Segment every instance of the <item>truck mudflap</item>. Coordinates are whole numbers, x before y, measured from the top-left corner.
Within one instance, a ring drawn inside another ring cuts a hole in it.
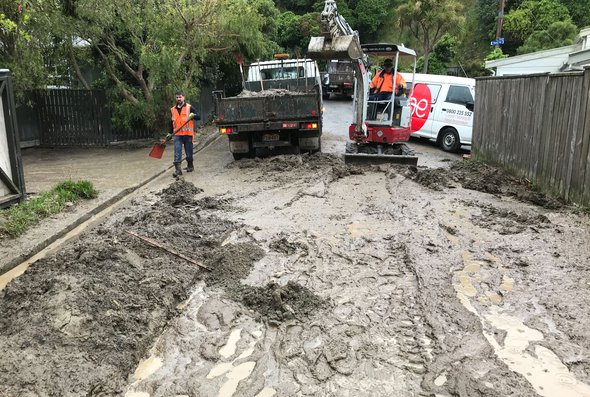
[[[410,148],[404,143],[386,144],[360,143],[346,142],[345,163],[350,164],[396,164],[417,165],[418,158]]]

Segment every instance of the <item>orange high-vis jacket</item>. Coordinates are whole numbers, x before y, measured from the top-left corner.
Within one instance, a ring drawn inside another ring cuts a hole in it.
[[[383,92],[388,93],[393,92],[393,73],[386,73],[382,70],[375,75],[370,85],[370,89],[376,89],[375,93],[376,92]],[[396,74],[395,91],[396,95],[399,94],[398,87],[401,84],[405,90],[406,86],[406,82],[399,72]]]
[[[190,114],[191,105],[185,102],[185,106],[181,110],[180,115],[175,105],[171,110],[171,115],[173,127],[173,131],[177,131],[180,127],[181,129],[175,135],[185,135],[194,136],[194,120],[190,121],[183,126],[183,124],[187,121]]]

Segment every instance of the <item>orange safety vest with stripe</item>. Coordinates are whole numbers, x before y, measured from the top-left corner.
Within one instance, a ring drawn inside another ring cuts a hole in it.
[[[190,120],[189,122],[185,124],[190,114],[191,105],[185,102],[185,104],[179,114],[176,106],[171,108],[171,115],[173,128],[173,132],[174,131],[180,130],[174,134],[176,135],[183,135],[194,136],[194,120]]]
[[[377,73],[370,84],[370,88],[378,90],[377,92],[389,93],[393,92],[393,73],[386,73],[382,71]],[[398,91],[399,84],[406,88],[406,83],[400,73],[396,73],[396,85],[395,83],[396,90],[396,96],[399,92]]]

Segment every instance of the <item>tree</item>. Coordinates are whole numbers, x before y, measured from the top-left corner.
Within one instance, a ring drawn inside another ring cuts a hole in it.
[[[359,34],[363,42],[370,42],[378,38],[380,31],[390,18],[391,16],[391,4],[390,0],[358,0],[354,9],[355,15],[355,24],[353,28],[359,31]]]
[[[250,2],[242,0],[182,0],[144,0],[133,2],[122,0],[113,0],[101,3],[99,8],[93,0],[61,0],[62,25],[68,28],[62,35],[84,39],[89,44],[107,79],[112,98],[119,96],[120,100],[115,102],[114,117],[117,124],[130,128],[140,123],[156,131],[166,124],[170,99],[176,89],[184,89],[191,98],[199,91],[199,82],[207,65],[212,73],[221,62],[232,62],[232,53],[240,52],[250,58],[264,57],[272,46],[261,32],[262,28],[272,34],[273,27],[260,15],[260,9],[273,16],[269,2],[260,1]]]
[[[558,21],[551,24],[547,29],[533,32],[524,42],[524,44],[518,49],[518,53],[522,54],[544,50],[564,46],[570,45],[574,43],[578,33],[578,28],[570,22],[565,21],[565,22]]]
[[[15,91],[17,95],[17,99],[21,99],[23,90],[35,88],[46,82],[48,74],[44,66],[44,55],[50,55],[44,51],[48,46],[50,37],[42,24],[38,23],[39,12],[31,6],[30,2],[25,2],[13,0],[4,0],[0,5],[0,68],[10,69],[15,83]]]
[[[410,0],[397,8],[399,24],[402,28],[407,28],[422,46],[424,60],[423,73],[427,73],[429,56],[433,46],[445,33],[455,31],[464,22],[464,18],[461,13],[463,8],[461,4],[455,0]]]
[[[535,31],[541,31],[546,29],[553,23],[559,21],[572,23],[567,7],[556,0],[524,0],[519,7],[509,12],[506,16],[504,22],[504,30],[524,41]]]

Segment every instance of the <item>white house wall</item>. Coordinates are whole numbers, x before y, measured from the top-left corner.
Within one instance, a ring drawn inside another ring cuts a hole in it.
[[[540,73],[550,73],[559,72],[561,67],[568,61],[568,54],[560,54],[558,55],[543,58],[533,59],[507,65],[498,66],[496,72],[496,76],[511,75],[518,75]]]

